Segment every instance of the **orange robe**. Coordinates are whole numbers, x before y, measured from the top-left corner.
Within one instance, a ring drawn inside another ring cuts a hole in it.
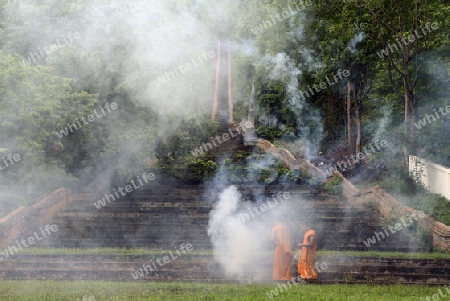
[[[276,248],[274,257],[273,280],[290,280],[291,276],[291,259],[292,255],[291,250],[290,236],[288,231],[285,227],[279,224],[272,229],[271,240],[276,244]]]
[[[302,254],[300,259],[298,262],[298,272],[302,279],[306,279],[313,280],[318,279],[318,275],[317,271],[315,267],[316,249],[316,244],[311,247],[302,247]],[[309,230],[304,234],[303,244],[308,244],[310,241],[310,236],[316,234],[314,230]]]

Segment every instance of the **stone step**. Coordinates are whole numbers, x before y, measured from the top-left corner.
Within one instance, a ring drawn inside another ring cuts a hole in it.
[[[121,234],[115,233],[107,233],[101,232],[98,234],[103,234],[104,239],[86,237],[77,233],[72,233],[73,238],[67,239],[61,237],[57,240],[47,240],[37,245],[40,247],[49,247],[66,248],[81,247],[85,248],[106,247],[152,247],[157,248],[161,246],[171,246],[178,245],[187,241],[196,246],[197,249],[207,250],[211,248],[211,243],[208,239],[205,232],[204,235],[194,234],[192,236],[182,235],[167,236],[167,234],[148,234],[130,235],[125,232]],[[318,241],[318,247],[321,249],[340,251],[366,251],[368,248],[359,241],[347,241],[344,243],[340,242],[339,244],[329,241],[322,242]],[[390,252],[411,252],[412,248],[404,244],[399,244],[395,241],[385,241],[369,249],[374,250]],[[345,237],[337,238],[337,241],[345,239]],[[418,249],[415,251],[421,251]]]
[[[197,210],[211,210],[213,205],[205,202],[201,203],[183,203],[179,202],[175,203],[163,202],[141,202],[137,203],[133,202],[111,202],[98,209],[94,205],[93,203],[87,203],[86,205],[74,204],[65,208],[60,212],[94,212],[101,213],[105,211],[113,211],[130,210],[134,211],[139,210],[151,211],[172,210],[184,210],[188,209]],[[290,202],[286,202],[280,203],[270,202],[271,207],[276,206],[279,208],[288,206],[293,209],[298,210],[304,210],[310,212],[315,211],[332,215],[339,215],[353,217],[365,215],[370,216],[376,215],[378,213],[360,208],[349,207],[344,204],[317,203],[313,205],[309,204]],[[245,206],[240,206],[237,211],[244,212],[256,206],[259,206],[265,203],[254,204],[256,203],[246,203]]]
[[[97,211],[96,209],[88,211],[82,210],[67,210],[63,211],[56,216],[54,219],[71,217],[76,218],[83,218],[87,219],[95,217],[99,219],[109,218],[126,219],[137,219],[155,216],[168,216],[166,217],[178,216],[184,219],[209,217],[210,211],[214,208],[210,207],[198,208],[188,207],[184,208],[180,207],[171,207],[149,208],[136,207],[125,211],[125,208],[118,210],[103,208]],[[345,220],[350,220],[350,218],[364,218],[366,224],[367,223],[377,219],[370,214],[359,213],[349,214],[347,216],[342,212],[329,211],[328,209],[320,210],[312,210],[302,210],[302,214],[310,214],[314,213],[318,222],[341,222]],[[258,212],[246,210],[240,210],[236,212],[237,215],[247,219],[252,218],[259,219]],[[265,213],[258,210],[259,214],[263,214]],[[292,210],[298,210],[298,208],[292,208]]]
[[[35,269],[60,270],[66,270],[69,268],[72,270],[97,270],[114,271],[119,270],[134,271],[150,263],[151,258],[156,258],[149,255],[147,258],[138,258],[125,261],[117,261],[105,260],[101,262],[94,262],[89,260],[83,261],[75,261],[72,259],[66,259],[57,261],[41,260],[37,262],[35,260],[31,261],[6,261],[0,265],[3,271],[10,270],[20,271],[29,270],[31,265]],[[419,266],[411,264],[410,266],[389,264],[377,264],[358,266],[358,271],[355,272],[355,266],[351,265],[347,265],[327,263],[326,273],[355,273],[381,274],[385,273],[398,274],[443,275],[450,278],[450,274],[445,274],[450,271],[450,265],[447,264],[438,266]],[[203,270],[209,270],[211,262],[203,259],[189,259],[189,266],[201,266]],[[171,264],[169,268],[165,267],[162,269],[157,266],[159,270],[181,272],[186,267],[186,263]],[[258,269],[264,269],[271,268],[271,262],[267,263],[260,263]],[[176,252],[172,255],[176,256]]]
[[[7,258],[0,262],[0,279],[7,280],[37,280],[41,279],[66,280],[107,280],[136,281],[131,274],[142,268],[146,264],[150,264],[150,259],[161,258],[167,254],[163,252],[160,256],[154,255],[34,255],[16,255],[12,258]],[[415,259],[383,258],[332,255],[328,256],[319,255],[316,262],[327,263],[327,269],[320,271],[320,283],[378,283],[439,284],[449,283],[450,279],[450,259]],[[246,268],[241,278],[226,277],[222,268],[214,261],[214,257],[210,255],[195,255],[183,254],[164,265],[158,267],[153,271],[148,270],[140,279],[154,281],[217,281],[221,282],[242,281],[271,282],[272,255],[264,256],[257,266],[252,269]]]

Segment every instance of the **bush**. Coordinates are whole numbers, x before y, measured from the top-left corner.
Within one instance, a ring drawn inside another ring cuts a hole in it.
[[[342,183],[343,179],[343,178],[339,176],[337,177],[333,177],[325,182],[324,187],[325,190],[328,194],[333,195],[342,195],[343,191]]]
[[[277,128],[271,128],[264,126],[260,126],[256,128],[256,132],[257,136],[263,139],[267,140],[271,142],[275,141],[277,139],[281,138],[283,134],[283,132],[281,129]]]
[[[395,168],[390,168],[385,172],[385,177],[379,184],[382,188],[393,194],[397,194],[401,195],[412,196],[417,193],[418,187],[414,180],[410,176],[409,172],[406,171],[402,168],[397,169]]]
[[[196,158],[189,161],[187,168],[188,166],[188,171],[190,175],[190,178],[197,180],[202,180],[214,176],[218,169],[217,165],[214,161],[210,160],[204,160],[200,158]]]
[[[198,153],[196,150],[202,147],[202,143],[208,142],[210,137],[217,131],[217,123],[206,118],[202,119],[198,119],[190,118],[182,121],[175,134],[168,136],[161,136],[157,143],[155,151],[155,156],[158,160],[158,166],[162,172],[177,179],[188,181],[201,181],[205,178],[213,176],[218,169],[214,154],[202,151]]]
[[[398,197],[405,205],[423,212],[430,215],[445,224],[450,226],[450,201],[443,196],[438,194],[432,194],[424,190],[419,193],[411,197],[405,198],[399,195]]]
[[[422,227],[418,226],[417,229],[417,235],[416,233],[418,243],[421,245],[425,252],[433,252],[433,237],[431,233],[427,230]]]

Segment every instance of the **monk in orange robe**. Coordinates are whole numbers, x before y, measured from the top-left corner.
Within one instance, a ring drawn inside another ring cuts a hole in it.
[[[313,230],[307,225],[301,222],[300,226],[303,232],[305,232],[303,242],[298,244],[298,248],[302,250],[302,254],[300,259],[298,262],[298,273],[304,283],[305,282],[314,281],[318,279],[318,275],[317,271],[315,267],[316,251],[316,245],[317,239],[315,231]]]
[[[291,249],[290,235],[286,227],[284,227],[279,221],[276,226],[272,229],[271,236],[271,241],[275,244],[276,248],[274,257],[273,280],[291,280],[291,260],[292,256]]]

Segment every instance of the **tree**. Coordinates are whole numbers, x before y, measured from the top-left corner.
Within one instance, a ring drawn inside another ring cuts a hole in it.
[[[371,15],[371,22],[379,31],[374,33],[372,38],[377,41],[380,48],[378,54],[383,61],[380,66],[386,66],[392,86],[395,90],[400,79],[403,87],[404,119],[404,137],[412,142],[403,145],[404,161],[407,165],[407,157],[410,152],[416,152],[417,144],[417,138],[413,124],[418,120],[417,110],[419,102],[416,91],[419,79],[423,72],[425,53],[439,45],[439,33],[444,27],[443,23],[445,16],[445,6],[444,1],[436,0],[404,0],[400,1],[382,0],[365,1],[358,0],[357,5]]]

